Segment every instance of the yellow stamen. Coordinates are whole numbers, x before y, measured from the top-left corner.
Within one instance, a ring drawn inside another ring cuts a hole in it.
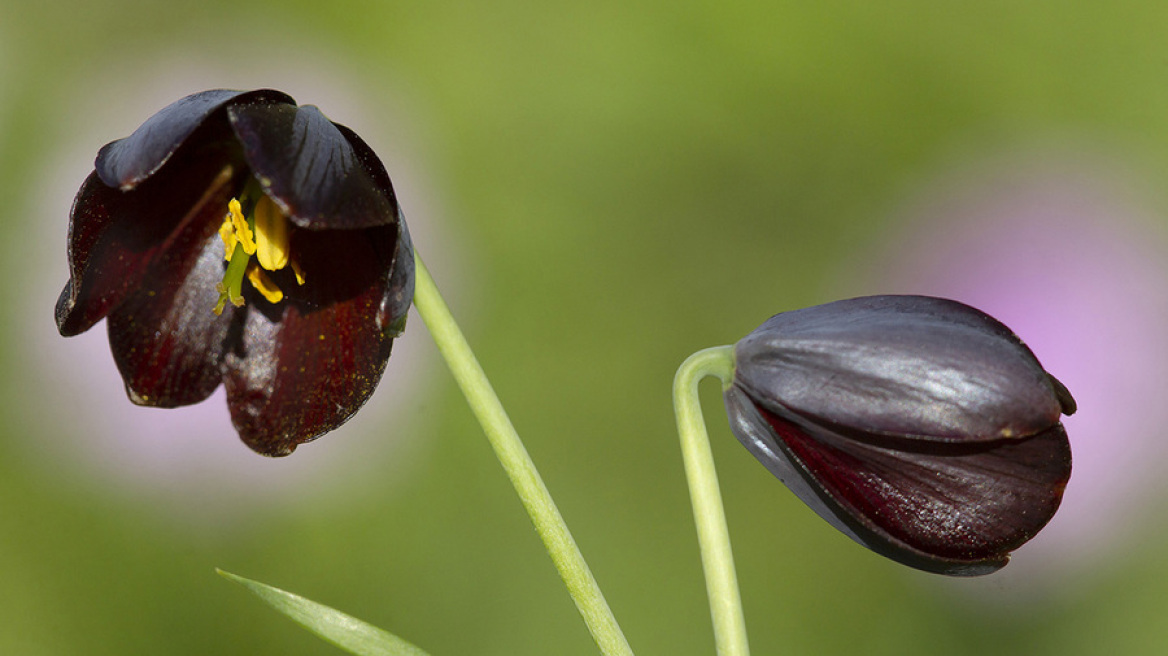
[[[220,297],[212,310],[219,316],[229,302],[236,307],[243,306],[242,285],[244,277],[269,302],[274,304],[283,300],[284,294],[263,269],[277,271],[291,264],[298,285],[304,285],[305,276],[298,264],[290,258],[289,219],[271,199],[256,188],[252,194],[245,191],[245,198],[258,197],[251,212],[252,218],[244,217],[242,203],[234,198],[229,201],[228,211],[218,233],[225,246],[225,259],[229,262],[222,281],[216,287]],[[256,262],[251,259],[251,255],[256,255]]]
[[[275,304],[283,299],[283,293],[259,266],[250,263],[247,270],[247,278],[251,283],[253,287],[271,303]]]
[[[287,266],[289,258],[289,249],[288,218],[268,196],[263,195],[256,204],[254,216],[257,247],[256,256],[261,266],[270,271],[277,271]]]
[[[293,270],[298,285],[303,285],[305,282],[305,277],[303,272],[297,261],[294,259],[290,260],[290,264]]]

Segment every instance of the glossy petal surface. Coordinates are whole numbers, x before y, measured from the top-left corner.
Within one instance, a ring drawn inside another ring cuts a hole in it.
[[[100,150],[96,160],[96,173],[107,186],[130,190],[160,169],[178,149],[208,118],[211,114],[233,100],[294,103],[292,98],[277,91],[265,90],[246,92],[226,90],[209,90],[182,98],[156,113],[128,137],[108,144]],[[216,141],[205,137],[201,141]]]
[[[981,312],[954,301],[916,296],[882,296],[847,300],[776,315],[736,346],[739,380],[755,399],[782,399],[782,406],[807,417],[819,417],[840,425],[864,427],[865,431],[931,440],[990,440],[1035,434],[1057,422],[1063,405],[1054,384],[1024,344],[1008,328]]]
[[[266,191],[298,226],[315,229],[354,229],[388,225],[399,219],[396,200],[386,196],[372,176],[368,173],[360,156],[341,131],[315,107],[264,103],[233,103],[227,110],[231,123],[243,146],[245,158]]]
[[[267,455],[287,455],[295,447],[343,424],[374,391],[390,353],[393,337],[371,320],[382,306],[389,284],[387,259],[394,251],[395,231],[391,228],[354,232],[336,231],[318,232],[298,231],[293,248],[303,259],[307,281],[301,289],[284,285],[290,300],[281,305],[281,314],[274,316],[253,305],[248,305],[239,351],[227,355],[225,379],[233,421],[242,439],[252,448]],[[324,272],[339,252],[343,254],[345,266],[339,269],[332,263],[336,275],[318,277],[314,272]]]
[[[1003,325],[973,308],[951,301],[925,297],[886,296],[854,299],[776,315],[736,345],[736,376],[724,396],[732,430],[748,450],[814,511],[854,540],[887,557],[920,569],[954,576],[991,573],[1007,563],[1010,552],[1034,536],[1056,512],[1071,471],[1071,452],[1059,415],[1075,411],[1070,392],[1043,370],[1028,348]]]
[[[784,459],[835,521],[847,525],[853,538],[885,556],[917,568],[950,575],[981,575],[1005,566],[1010,552],[1030,539],[1050,520],[1058,506],[1072,467],[1069,443],[1060,424],[1027,439],[969,443],[933,443],[920,450],[890,448],[866,443],[792,416],[782,417],[763,410],[758,415],[777,439],[770,445],[773,455]]]
[[[206,399],[222,382],[221,364],[228,342],[233,313],[217,315],[210,311],[217,299],[215,284],[223,275],[223,246],[210,221],[192,222],[179,239],[154,266],[150,276],[110,315],[108,323],[111,349],[132,401],[140,405],[171,407],[193,404]],[[207,210],[217,215],[221,205],[215,204]]]

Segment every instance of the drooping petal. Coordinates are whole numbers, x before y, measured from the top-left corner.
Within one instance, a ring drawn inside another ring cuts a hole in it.
[[[227,90],[209,90],[182,98],[156,113],[128,137],[109,143],[99,151],[95,164],[97,174],[106,185],[129,191],[161,168],[178,149],[214,112],[233,100],[264,103],[288,103],[294,106],[296,101],[285,94],[272,90],[260,90],[247,92]],[[205,144],[212,144],[230,136],[221,122],[219,126],[207,126],[209,131],[193,141]]]
[[[1058,422],[1062,409],[1074,406],[1064,388],[1059,391],[1030,351],[1010,330],[984,313],[954,301],[918,296],[882,296],[847,300],[776,315],[736,345],[737,378],[754,399],[780,399],[783,406],[806,417],[819,417],[841,425],[861,427],[867,432],[892,434],[932,441],[992,440],[1033,435]]]
[[[146,278],[109,317],[110,347],[130,397],[135,404],[162,407],[174,407],[193,404],[204,400],[222,383],[221,365],[225,352],[231,345],[232,312],[217,314],[212,311],[218,298],[216,284],[223,276],[222,248],[214,222],[216,209],[227,206],[225,196],[218,205],[208,206],[206,220],[191,223],[157,261]]]
[[[935,452],[885,448],[834,435],[826,428],[796,423],[763,411],[764,417],[780,437],[786,452],[794,457],[825,497],[841,507],[844,520],[852,520],[854,530],[871,535],[870,547],[889,557],[923,569],[951,574],[976,574],[1005,565],[1009,553],[1032,537],[1054,516],[1070,473],[1071,459],[1068,442],[1060,424],[1025,439],[991,442],[935,445]]]
[[[229,354],[225,363],[225,381],[233,422],[242,439],[257,452],[270,456],[288,455],[299,445],[341,425],[361,407],[375,389],[388,359],[394,335],[381,327],[377,319],[390,283],[389,259],[396,250],[396,227],[386,227],[355,231],[298,231],[292,235],[292,254],[305,269],[305,285],[295,285],[287,269],[273,274],[287,295],[280,307],[264,306],[261,301],[248,303],[239,352]]]
[[[792,488],[819,513],[858,542],[887,557],[922,570],[952,575],[980,575],[1006,565],[1008,553],[1030,539],[1050,520],[1058,506],[1071,470],[1071,456],[1064,429],[1058,424],[1029,438],[970,443],[905,443],[925,447],[919,450],[885,448],[838,435],[832,429],[803,422],[799,417],[777,415],[745,405],[731,411],[756,428],[754,435],[769,435],[749,449],[773,471],[781,471],[798,479]]]
[[[325,117],[316,107],[239,101],[226,108],[231,124],[243,147],[246,160],[267,194],[274,199],[297,226],[314,229],[353,229],[390,225],[399,220],[399,212],[395,198],[383,190],[383,183],[369,173],[366,160],[372,153],[359,153],[340,129]]]
[[[94,172],[88,177],[78,194],[71,213],[68,252],[70,279],[57,301],[55,316],[59,330],[63,336],[75,335],[87,330],[103,318],[135,288],[141,285],[148,268],[183,226],[193,221],[211,220],[217,226],[220,218],[206,219],[212,214],[223,214],[224,195],[240,184],[239,172],[221,162],[196,158],[178,158],[172,164],[167,175],[151,178],[130,193],[105,185]]]
[[[375,185],[392,204],[400,216],[395,193],[389,176],[383,164],[376,154],[359,135],[344,125],[333,123],[334,126],[348,142],[356,155],[358,160]]]
[[[836,505],[827,505],[821,495],[820,487],[808,478],[805,470],[801,468],[786,454],[773,430],[763,418],[754,402],[740,387],[733,385],[724,391],[724,402],[732,432],[748,451],[804,503],[835,528],[859,543],[867,546],[867,542],[852,529],[850,523],[845,523]]]

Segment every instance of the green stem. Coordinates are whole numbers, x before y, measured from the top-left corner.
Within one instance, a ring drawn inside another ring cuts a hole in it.
[[[595,641],[605,656],[629,655],[633,653],[556,506],[492,387],[442,298],[422,260],[415,253],[416,273],[414,304],[488,438]]]
[[[674,379],[674,400],[676,416],[699,542],[714,629],[717,652],[720,656],[747,656],[749,649],[729,535],[711,450],[700,404],[698,385],[703,376],[717,376],[727,387],[733,378],[734,358],[732,345],[702,350],[692,355],[681,365]]]

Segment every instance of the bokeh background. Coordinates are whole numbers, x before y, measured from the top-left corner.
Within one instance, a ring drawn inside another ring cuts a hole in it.
[[[1081,413],[1067,420],[1077,466],[1060,515],[1003,572],[983,579],[950,581],[904,569],[856,546],[801,505],[731,437],[714,383],[704,391],[753,647],[757,654],[1148,654],[1168,652],[1168,546],[1163,485],[1168,257],[1168,4],[1152,2],[750,2],[741,0],[537,2],[268,1],[0,0],[0,317],[0,654],[333,654],[337,652],[213,573],[216,566],[300,593],[392,630],[436,654],[593,654],[596,650],[503,475],[416,316],[370,406],[343,428],[279,461],[254,456],[233,436],[221,396],[188,410],[162,411],[131,407],[107,351],[103,326],[69,341],[56,336],[51,309],[66,276],[64,245],[69,206],[97,151],[176,98],[209,87],[279,87],[361,133],[385,159],[416,240],[518,427],[635,649],[642,654],[710,654],[713,642],[670,402],[670,377],[691,351],[737,340],[775,312],[870,292],[932,292],[972,303],[1008,322],[1079,398]]]

